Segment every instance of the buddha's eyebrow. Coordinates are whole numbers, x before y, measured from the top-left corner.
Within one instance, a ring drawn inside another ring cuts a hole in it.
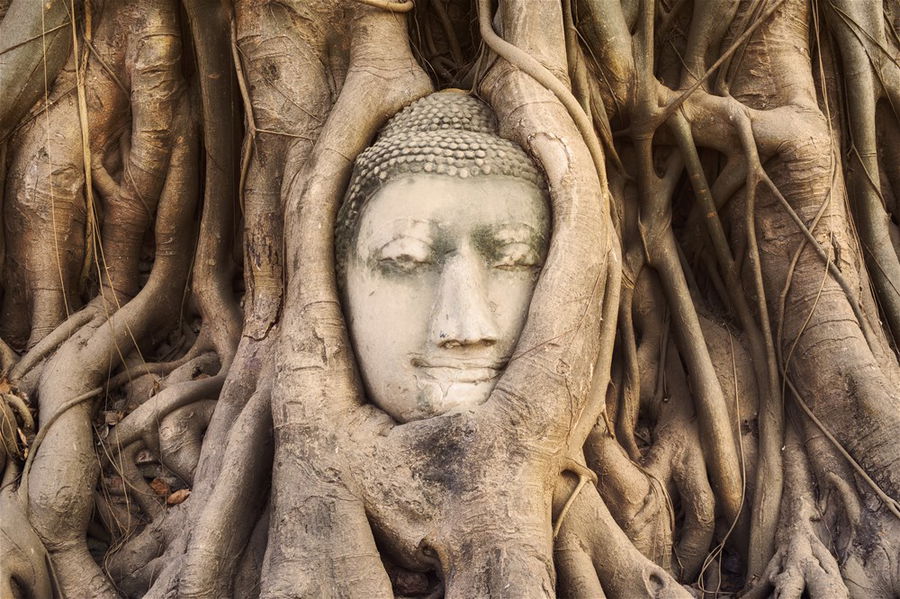
[[[432,244],[438,227],[434,222],[426,220],[405,218],[398,218],[390,221],[384,226],[373,232],[367,243],[370,251],[376,250],[393,241],[402,237],[409,237],[417,239],[425,243]]]
[[[545,236],[531,225],[522,222],[520,223],[508,223],[489,225],[482,227],[480,231],[481,235],[487,235],[495,241],[503,243],[526,243],[534,245],[541,245],[545,240]]]

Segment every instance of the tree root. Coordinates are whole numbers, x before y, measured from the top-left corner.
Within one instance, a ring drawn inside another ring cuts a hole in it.
[[[28,404],[0,405],[4,464],[0,552],[17,580],[0,579],[0,593],[167,597],[304,596],[391,597],[408,594],[396,571],[436,572],[444,579],[429,590],[447,596],[688,597],[681,586],[718,562],[733,589],[749,555],[750,596],[892,597],[900,591],[897,446],[899,368],[896,363],[898,238],[884,211],[897,209],[895,151],[883,148],[898,121],[897,9],[889,4],[831,0],[815,11],[803,0],[673,0],[591,0],[466,2],[385,0],[183,1],[195,60],[180,57],[177,1],[87,3],[78,21],[1,51],[3,60],[71,33],[81,49],[14,135],[9,161],[0,153],[7,221],[0,243],[4,287],[0,373],[40,403],[40,424],[17,496],[11,493],[19,468],[16,426],[31,418]],[[418,59],[442,86],[455,77],[493,104],[504,135],[521,143],[544,167],[552,196],[553,242],[517,352],[487,403],[469,412],[399,426],[364,400],[335,289],[331,231],[352,162],[388,116],[432,88]],[[197,192],[192,134],[183,127],[180,72],[195,73],[207,157],[203,211],[174,197]],[[178,342],[148,365],[142,356],[192,293],[202,330],[186,356]],[[807,447],[791,432],[784,455],[785,492],[780,500],[782,382],[823,433],[806,423]],[[96,490],[92,414],[105,387],[113,391],[108,423],[142,403],[109,430],[103,484]],[[193,486],[187,502],[166,508],[147,483],[148,473],[172,471]],[[242,203],[245,293],[240,306],[232,287],[237,201]],[[703,315],[708,308],[741,327],[750,352],[725,351],[733,341]],[[586,439],[585,460],[599,476],[598,486],[567,476]],[[247,134],[240,166],[236,159],[236,91],[243,99]],[[152,240],[157,252],[149,282],[136,264]],[[91,552],[110,540],[98,524],[113,533],[104,573]],[[55,40],[44,59],[50,75],[61,64]],[[6,98],[0,101],[0,145],[8,138]],[[844,110],[830,76],[848,78]],[[831,143],[849,130],[849,161]],[[143,447],[166,467],[134,462]],[[855,206],[844,207],[842,172],[849,180]],[[818,15],[827,15],[831,36],[819,38]],[[31,517],[37,534],[7,519]],[[880,108],[893,128],[875,132]],[[406,25],[426,30],[412,45]],[[113,389],[135,375],[122,400]],[[214,377],[191,380],[199,363]],[[618,252],[624,240],[624,290]],[[98,286],[101,296],[77,309]],[[199,242],[189,239],[199,217]],[[155,218],[156,236],[143,235]]]
[[[900,99],[900,65],[886,48],[887,39],[882,12],[876,2],[871,4],[833,0],[827,4],[827,12],[843,64],[843,74],[847,81],[846,100],[848,107],[847,121],[852,147],[850,158],[853,168],[848,169],[848,181],[853,200],[863,255],[870,266],[869,270],[887,326],[896,339],[900,334],[900,258],[892,245],[888,225],[890,216],[885,210],[879,171],[876,125],[876,103],[881,97],[890,96],[891,102]]]
[[[6,342],[0,339],[0,377],[6,378],[19,359],[18,355]]]
[[[220,475],[228,454],[248,450],[253,443],[252,438],[235,438],[235,445],[231,444],[231,433],[237,423],[246,421],[249,416],[242,416],[255,392],[261,373],[270,371],[271,355],[269,351],[271,338],[260,341],[246,336],[239,346],[235,359],[230,368],[205,435],[198,464],[194,471],[194,482],[191,495],[186,502],[166,511],[166,516],[153,521],[148,527],[123,547],[122,556],[113,558],[116,565],[114,579],[131,576],[128,564],[142,564],[152,559],[152,567],[142,568],[134,583],[133,596],[165,596],[177,589],[189,544],[195,533],[193,527],[183,525],[184,521],[196,522],[224,477]],[[218,534],[225,530],[232,530],[230,524],[213,526],[209,533],[195,532],[213,537],[213,542],[204,544],[212,551],[225,550],[218,543],[228,544],[234,537]],[[227,501],[237,501],[244,496],[239,493],[226,493]],[[227,580],[223,579],[215,584],[232,584]],[[232,482],[241,483],[238,478],[229,478]],[[251,484],[245,491],[254,491]],[[201,379],[193,383],[212,380]],[[260,473],[267,468],[261,466]]]
[[[669,351],[666,377],[668,394],[661,405],[657,406],[657,422],[654,432],[656,441],[649,451],[645,466],[646,470],[657,482],[654,488],[663,490],[662,502],[669,501],[658,509],[673,510],[672,501],[679,499],[684,518],[681,527],[682,533],[674,550],[674,564],[681,580],[689,581],[695,579],[708,552],[713,536],[715,524],[715,497],[707,478],[707,467],[702,452],[698,451],[701,447],[698,428],[694,418],[687,382],[676,351]],[[665,491],[667,486],[671,488],[673,499],[669,499]],[[669,515],[674,529],[674,513]]]
[[[79,377],[44,376],[39,391],[41,415],[48,419],[61,410],[68,398],[97,385],[108,370],[112,352],[148,335],[170,319],[169,310],[157,308],[161,306],[177,309],[188,267],[186,258],[191,242],[190,226],[193,184],[191,178],[196,152],[187,122],[186,104],[182,104],[181,116],[175,124],[175,130],[180,132],[173,154],[173,166],[163,190],[157,225],[157,258],[147,284],[135,298],[120,309],[94,331],[83,328],[57,351],[44,373],[65,372],[69,364],[80,364]],[[83,537],[90,513],[93,482],[97,477],[91,440],[90,407],[83,404],[72,408],[60,416],[57,426],[46,430],[42,451],[34,456],[34,468],[29,477],[28,493],[31,521],[47,546],[59,571],[64,593],[77,594],[90,587],[99,596],[112,596],[113,591],[90,557]]]
[[[258,596],[260,587],[260,575],[267,547],[270,510],[268,504],[263,513],[259,518],[254,528],[237,568],[235,575],[233,596],[241,598],[245,597],[249,598]]]
[[[348,367],[345,336],[334,298],[334,276],[327,259],[323,269],[321,257],[331,255],[330,232],[335,210],[320,199],[334,203],[347,166],[343,161],[363,148],[358,136],[326,125],[314,156],[301,179],[299,230],[288,230],[286,237],[300,245],[288,249],[289,262],[297,267],[288,277],[289,292],[284,324],[292,351],[281,353],[280,378],[273,396],[273,412],[279,449],[273,479],[276,490],[289,481],[305,481],[307,494],[275,494],[270,544],[263,576],[263,596],[291,596],[329,592],[364,592],[378,596],[386,592],[383,567],[376,561],[366,516],[390,553],[416,569],[439,563],[449,598],[504,592],[516,596],[545,596],[552,593],[551,528],[540,505],[550,501],[542,473],[555,472],[558,464],[541,456],[567,444],[568,422],[580,416],[590,388],[570,386],[594,365],[598,344],[600,301],[605,283],[603,254],[587,257],[604,243],[606,205],[590,201],[601,191],[591,157],[564,108],[555,101],[530,101],[550,94],[504,65],[485,81],[485,89],[497,109],[502,127],[540,157],[554,190],[554,214],[559,220],[545,271],[554,275],[539,282],[528,325],[519,342],[520,351],[483,409],[391,428],[384,415],[362,403]],[[465,531],[450,525],[464,500],[451,481],[459,470],[475,473],[492,496],[485,504],[515,516],[516,522],[502,522],[486,514],[471,512]],[[530,457],[500,488],[488,474],[508,463],[508,453],[526,438]],[[339,120],[347,100],[359,97],[354,61],[331,117]],[[573,265],[559,253],[585,245],[586,264]],[[534,384],[541,385],[545,406],[526,405],[520,398],[535,395]],[[414,456],[423,484],[408,485],[410,456]],[[458,457],[451,468],[437,461],[441,444]],[[527,31],[559,16],[551,9],[546,17],[522,23]],[[495,436],[516,431],[499,452]],[[552,381],[535,380],[536,375],[556,371]],[[321,567],[330,567],[334,576],[321,581]],[[315,514],[327,514],[327,526],[319,526]],[[526,14],[511,9],[508,19]],[[348,487],[359,488],[362,501]],[[597,414],[583,415],[589,423]],[[567,288],[579,279],[578,289]]]
[[[228,479],[220,480],[200,512],[199,519],[189,543],[185,557],[185,563],[179,577],[179,596],[196,598],[205,597],[213,598],[232,594],[231,589],[239,559],[253,532],[259,512],[268,496],[266,482],[270,475],[273,447],[271,420],[271,377],[259,387],[242,412],[231,432],[222,468],[229,473]]]
[[[158,579],[168,562],[165,558],[165,550],[184,529],[188,522],[188,508],[189,501],[172,507],[133,536],[124,541],[120,546],[116,547],[107,555],[104,566],[120,591],[130,597],[143,597],[154,580]]]
[[[2,488],[0,492],[0,510],[4,523],[0,530],[0,561],[3,565],[0,575],[0,596],[5,597],[27,596],[32,597],[52,597],[54,586],[50,559],[44,546],[29,524],[22,503],[14,491],[9,488]]]
[[[206,75],[200,79],[200,100],[204,124],[203,139],[207,154],[203,206],[195,264],[194,289],[203,319],[203,326],[209,330],[210,339],[225,370],[232,360],[240,337],[242,318],[236,297],[232,290],[234,217],[237,195],[233,172],[237,165],[236,139],[238,126],[235,83],[232,75],[234,67],[231,61],[231,30],[225,5],[215,0],[184,0],[184,5],[192,33],[198,69]]]
[[[62,0],[39,7],[24,0],[18,0],[6,5],[7,11],[0,19],[0,52],[4,57],[0,74],[0,87],[6,90],[0,104],[0,143],[6,141],[18,122],[38,99],[45,89],[41,80],[53,79],[65,63],[71,47],[71,37],[67,29],[70,25],[67,5]]]
[[[159,497],[145,480],[136,463],[137,452],[143,447],[138,442],[125,447],[114,463],[123,480],[126,496],[135,500],[143,512],[150,519],[158,518],[164,512],[165,508]]]
[[[851,466],[845,455],[827,437],[823,430],[808,419],[804,419],[803,432],[804,450],[809,459],[812,472],[818,485],[815,507],[822,515],[816,529],[823,542],[837,559],[844,583],[853,598],[894,598],[900,590],[900,573],[896,556],[900,554],[900,518],[884,505],[884,501],[868,488],[861,475],[854,475],[855,466]]]
[[[203,436],[216,405],[216,400],[210,399],[177,409],[162,419],[159,428],[159,446],[160,462],[177,475],[190,486],[193,484],[195,470],[200,458]]]
[[[799,599],[804,596],[836,598],[849,597],[848,590],[842,579],[841,572],[836,559],[819,538],[812,524],[817,517],[817,511],[811,499],[814,493],[804,450],[795,432],[791,429],[786,445],[786,479],[783,514],[779,532],[779,543],[775,554],[753,589],[744,595],[747,599],[754,599],[771,596],[786,599]]]
[[[159,451],[159,442],[157,424],[174,411],[199,401],[217,396],[225,380],[225,375],[220,374],[213,377],[203,378],[175,384],[162,390],[129,414],[114,427],[106,443],[114,447],[126,447],[140,440],[154,451]]]
[[[26,352],[19,360],[8,376],[11,381],[19,381],[33,368],[41,361],[57,349],[83,326],[88,324],[99,315],[96,305],[89,305],[72,315]]]
[[[563,524],[556,542],[554,551],[562,560],[565,580],[578,582],[572,591],[574,597],[598,597],[590,592],[599,584],[609,598],[653,597],[658,598],[689,598],[693,596],[683,588],[662,568],[651,561],[637,550],[615,522],[605,504],[592,486],[588,486],[579,495],[573,503],[569,516]]]
[[[286,312],[282,320],[283,331],[305,335],[322,327],[313,323],[321,308],[332,314],[324,323],[338,318],[333,267],[331,233],[337,203],[350,172],[352,158],[360,152],[381,123],[402,106],[430,90],[430,83],[408,54],[381,56],[386,47],[405,47],[405,28],[391,14],[375,14],[370,8],[354,11],[351,32],[352,38],[350,67],[340,94],[316,146],[317,150],[290,189],[286,237],[289,242],[286,262],[300,267],[288,276],[288,295],[299,314]],[[349,596],[389,596],[391,588],[377,555],[362,506],[358,501],[335,504],[330,538],[347,537],[332,562],[333,577],[316,582],[316,564],[328,563],[335,548],[328,539],[314,537],[318,527],[296,530],[294,526],[305,526],[293,516],[283,519],[282,512],[295,513],[293,503],[300,498],[277,494],[273,498],[273,518],[269,532],[270,546],[263,569],[262,597],[317,595],[329,589],[345,589]],[[303,448],[304,441],[287,439],[289,428],[282,420],[287,415],[277,393],[272,395],[277,445],[292,453]],[[272,487],[286,484],[293,487],[310,476],[295,470],[305,462],[286,461],[277,454]],[[322,399],[325,403],[310,423],[342,409],[346,400],[338,395]],[[296,387],[301,395],[324,393],[326,387],[314,381]],[[352,131],[344,127],[343,115],[365,115],[363,122],[355,119]],[[292,351],[278,354],[292,362],[305,353]],[[296,245],[318,257],[313,261],[302,259]],[[331,504],[325,497],[304,502],[307,509],[315,503]],[[318,401],[299,402],[305,410],[320,406]],[[319,304],[309,298],[322,294],[327,299]],[[359,111],[360,102],[366,102],[367,110]],[[311,479],[308,492],[316,493]],[[306,227],[312,227],[319,232],[309,234]],[[293,390],[291,403],[298,401]],[[337,388],[349,390],[342,382]],[[346,358],[342,351],[338,363]],[[295,481],[278,483],[285,478]],[[306,200],[298,205],[299,196]]]

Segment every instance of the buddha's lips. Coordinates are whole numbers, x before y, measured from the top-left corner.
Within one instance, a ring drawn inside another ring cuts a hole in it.
[[[425,373],[428,377],[440,382],[471,383],[485,382],[496,378],[502,373],[505,363],[497,361],[483,360],[457,360],[439,359],[427,360],[419,358],[414,358],[411,364]]]

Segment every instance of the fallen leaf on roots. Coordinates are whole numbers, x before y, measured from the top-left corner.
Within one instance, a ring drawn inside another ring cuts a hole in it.
[[[171,488],[167,482],[159,478],[154,478],[150,484],[150,486],[157,495],[164,496],[169,496],[171,491]],[[171,497],[169,497],[170,501]]]
[[[168,496],[167,501],[167,505],[176,505],[181,503],[186,500],[191,493],[191,489],[181,489],[174,492]]]

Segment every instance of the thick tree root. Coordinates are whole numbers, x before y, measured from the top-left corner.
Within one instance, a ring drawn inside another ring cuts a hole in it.
[[[554,554],[562,556],[565,580],[578,584],[565,592],[580,598],[595,597],[590,592],[599,583],[608,598],[648,597],[661,598],[688,598],[693,596],[677,583],[666,570],[655,564],[637,550],[613,519],[611,514],[595,489],[586,486],[576,499],[569,514],[563,523],[555,545]]]
[[[225,379],[224,374],[216,376],[178,383],[162,390],[133,411],[115,426],[107,442],[111,447],[125,447],[140,440],[155,451],[159,448],[157,425],[174,411],[199,401],[215,397],[221,389]]]
[[[754,588],[744,596],[751,599],[773,596],[785,599],[799,599],[804,596],[819,598],[834,598],[849,597],[848,590],[842,579],[841,571],[834,556],[822,542],[814,529],[813,521],[818,519],[817,509],[813,501],[814,492],[804,449],[795,432],[791,430],[786,445],[786,481],[782,519],[780,526],[778,549]]]
[[[187,121],[186,105],[182,104],[181,117],[174,127],[180,133],[173,155],[173,167],[164,187],[157,226],[158,256],[150,280],[137,296],[103,323],[93,327],[84,327],[58,350],[46,368],[38,393],[42,415],[49,419],[68,399],[98,385],[109,368],[110,354],[120,348],[116,355],[122,360],[122,348],[160,328],[170,317],[167,310],[158,310],[159,305],[177,308],[189,264],[184,258],[191,243],[189,210],[195,198],[190,194],[196,151]],[[34,467],[28,481],[29,517],[45,544],[57,568],[64,593],[77,595],[87,588],[98,596],[113,596],[114,591],[88,553],[84,537],[91,509],[92,487],[98,473],[91,442],[90,404],[79,404],[61,415],[53,428],[46,434],[41,449],[34,457]],[[58,376],[71,364],[79,364],[78,377]]]
[[[0,596],[5,597],[29,596],[34,597],[52,597],[54,587],[51,561],[44,546],[29,524],[23,504],[11,487],[0,489],[0,512],[5,523],[0,529],[0,561],[3,565],[0,571]]]
[[[889,598],[898,594],[900,374],[895,352],[898,322],[898,167],[891,135],[899,131],[898,9],[888,2],[560,0],[556,1],[236,0],[168,0],[74,3],[73,23],[60,0],[42,3],[43,26],[23,0],[0,2],[0,35],[19,25],[32,39],[0,37],[0,78],[14,93],[0,100],[0,186],[3,202],[0,374],[22,394],[0,399],[3,478],[0,503],[1,594],[167,597],[403,597],[423,579],[434,597],[688,597],[684,582],[718,580],[728,592],[749,581],[747,596]],[[487,403],[469,412],[399,425],[365,401],[335,289],[332,229],[353,161],[388,117],[435,86],[472,88],[494,107],[503,134],[523,146],[544,167],[552,197],[553,242],[516,354]],[[797,399],[805,437],[783,439],[784,407]],[[190,485],[190,498],[176,506],[164,505],[173,474]],[[163,347],[157,336],[185,316],[186,336]],[[181,73],[194,74],[198,114],[190,117]],[[201,163],[186,121],[202,121],[205,160]],[[245,291],[235,289],[234,244],[242,243]],[[13,490],[30,432],[39,423],[18,493]],[[240,165],[236,153],[240,93],[246,132]],[[200,163],[205,166],[203,211],[193,210]],[[7,65],[44,65],[12,82]],[[43,97],[29,115],[13,103]],[[191,32],[190,55],[182,56],[180,35]],[[94,438],[100,421],[103,452],[96,460]],[[110,403],[95,417],[105,387]],[[590,485],[585,460],[600,480]],[[63,65],[69,38],[76,50]]]

